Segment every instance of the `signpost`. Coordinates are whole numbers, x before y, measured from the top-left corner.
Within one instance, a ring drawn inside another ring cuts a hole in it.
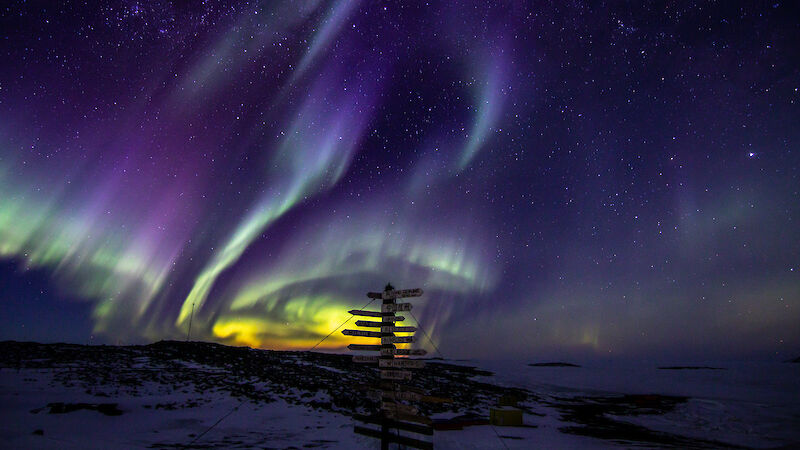
[[[383,304],[381,308],[382,313],[391,313],[401,311],[410,311],[412,308],[412,304],[408,303],[393,303],[389,304]]]
[[[423,349],[408,349],[386,348],[380,348],[381,354],[382,356],[391,355],[398,355],[419,356],[423,356],[427,354],[427,351]]]
[[[410,447],[426,450],[432,450],[433,446],[432,442],[424,441],[400,435],[391,434],[365,427],[355,426],[354,431],[359,434],[381,439],[382,448],[389,448],[388,444],[392,442]],[[389,421],[384,421],[381,425],[385,424],[389,425]],[[394,429],[398,427],[390,427]]]
[[[415,415],[419,413],[419,409],[415,407],[408,405],[400,403],[388,402],[382,402],[381,407],[382,410],[392,411],[411,415]]]
[[[379,357],[377,356],[372,356],[356,355],[354,356],[353,357],[353,362],[360,363],[372,363],[379,362]]]
[[[374,327],[393,326],[393,322],[382,322],[370,321],[360,320],[355,322],[357,326],[366,327]]]
[[[413,415],[403,413],[399,412],[391,411],[384,410],[384,414],[389,418],[397,420],[420,423],[428,425],[432,425],[433,421],[429,418],[425,416]]]
[[[416,289],[394,290],[386,290],[382,292],[371,292],[367,293],[367,297],[375,299],[392,300],[399,298],[416,297],[420,297],[423,293],[423,289]]]
[[[369,317],[381,317],[383,321],[390,321],[394,322],[399,321],[404,321],[405,317],[401,316],[397,316],[392,312],[365,311],[363,310],[351,310],[348,311],[351,315]]]
[[[368,337],[381,337],[383,333],[377,332],[357,330],[351,330],[347,329],[342,331],[342,334],[347,335],[353,336]]]
[[[410,380],[412,373],[407,371],[401,370],[380,370],[380,376],[382,380]]]
[[[411,326],[407,326],[381,325],[381,331],[386,333],[409,332],[413,333],[417,331],[416,327]],[[385,321],[380,323],[386,323]]]
[[[381,344],[386,345],[384,344],[403,343],[413,343],[414,341],[413,336],[385,336],[381,338]]]
[[[353,315],[359,316],[374,317],[381,317],[383,313],[374,311],[356,310],[350,310],[347,312]]]
[[[428,396],[415,392],[401,391],[385,391],[381,393],[383,399],[396,400],[401,400],[432,403],[445,403],[452,402],[452,399]]]
[[[411,368],[420,369],[425,367],[425,363],[423,361],[406,359],[380,359],[377,361],[380,368]]]
[[[348,349],[352,350],[361,351],[382,351],[383,347],[380,345],[374,345],[354,344],[350,344],[349,346],[348,344]]]
[[[427,396],[417,389],[400,385],[396,381],[411,380],[412,372],[406,369],[421,369],[425,367],[425,362],[406,358],[395,359],[395,355],[412,356],[423,356],[427,352],[422,349],[398,349],[395,344],[414,342],[414,336],[396,336],[395,333],[414,333],[418,328],[411,326],[397,326],[396,322],[404,321],[404,317],[394,314],[400,311],[410,311],[412,307],[411,303],[396,303],[397,298],[420,297],[423,293],[422,289],[395,290],[390,284],[383,292],[367,292],[369,298],[382,300],[381,311],[349,310],[349,314],[365,317],[375,317],[376,321],[364,320],[355,321],[358,327],[379,328],[379,331],[343,330],[343,335],[380,338],[380,345],[349,344],[349,350],[381,352],[377,355],[354,355],[353,362],[376,364],[380,370],[380,390],[381,408],[377,415],[369,416],[358,415],[354,416],[358,421],[380,425],[380,430],[356,425],[354,432],[381,439],[381,449],[388,449],[391,442],[411,447],[423,449],[433,449],[432,442],[425,441],[400,435],[399,431],[410,431],[424,435],[433,435],[432,420],[419,414],[418,408],[402,402],[411,401],[421,401],[438,402],[447,400]]]
[[[401,422],[392,420],[385,417],[377,416],[371,416],[358,414],[354,414],[353,418],[361,422],[367,423],[378,424],[385,422],[389,424],[391,428],[405,430],[420,434],[429,435],[433,435],[433,429],[427,426],[419,425],[412,423]]]
[[[372,321],[359,320],[355,322],[357,326],[366,327],[395,327],[395,321],[391,321],[387,320],[382,322]],[[404,327],[407,328],[414,328],[412,327]],[[405,328],[403,327],[397,327],[400,328]],[[394,330],[397,331],[399,330]]]

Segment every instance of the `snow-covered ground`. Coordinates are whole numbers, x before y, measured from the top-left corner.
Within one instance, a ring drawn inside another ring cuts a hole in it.
[[[679,396],[688,398],[672,410],[663,414],[629,415],[613,417],[618,420],[646,427],[651,430],[748,447],[763,448],[787,447],[800,448],[800,364],[780,362],[708,362],[678,369],[681,364],[659,364],[652,362],[632,362],[585,365],[581,367],[532,367],[525,363],[504,361],[484,362],[469,361],[464,363],[494,372],[494,376],[484,377],[487,381],[510,386],[524,387],[546,398],[605,396],[622,394]]]
[[[6,358],[0,369],[0,448],[378,448],[377,440],[353,433],[354,421],[343,406],[343,391],[315,387],[318,379],[323,387],[339,380],[345,387],[344,396],[357,397],[365,394],[347,387],[348,380],[359,382],[372,374],[349,366],[349,358],[275,352],[265,354],[217,346],[210,352],[190,356],[165,344],[161,347],[96,350],[67,349],[46,358]],[[741,364],[707,364],[720,369],[660,369],[653,363],[574,367],[534,367],[518,362],[447,361],[452,364],[489,370],[481,375],[455,371],[435,382],[451,384],[448,389],[480,390],[479,396],[461,398],[456,411],[438,411],[430,414],[433,419],[448,418],[469,412],[485,417],[504,387],[526,390],[524,427],[468,426],[460,430],[436,431],[432,439],[436,449],[665,447],[680,448],[717,448],[725,445],[764,448],[800,448],[800,364],[781,363]],[[273,365],[250,368],[234,364],[259,357]],[[260,367],[265,371],[295,371],[285,379],[271,372],[269,377],[256,377]],[[86,355],[72,360],[63,355]]]
[[[105,401],[85,393],[79,386],[65,388],[54,383],[52,371],[24,369],[20,371],[0,370],[0,448],[63,449],[156,448],[184,446],[231,448],[327,448],[336,449],[377,448],[377,440],[355,434],[352,429],[355,423],[351,417],[317,409],[293,405],[280,400],[260,405],[222,395],[209,394],[199,397],[195,394],[182,392],[167,394],[151,391],[153,395],[134,396],[120,395],[112,399],[123,413],[117,416],[108,416],[93,410],[80,410],[62,414],[50,414],[44,406],[55,402],[72,403]],[[559,423],[555,416],[536,421],[540,428],[475,426],[453,431],[437,431],[433,439],[434,447],[442,449],[486,449],[497,448],[524,449],[546,444],[550,448],[599,448],[610,444],[599,440],[560,433],[557,429]],[[191,408],[157,409],[151,405],[184,404],[192,399],[203,405]],[[220,419],[219,425],[206,431]],[[44,434],[33,434],[40,429]]]
[[[92,410],[79,410],[63,414],[50,414],[44,406],[55,402],[72,403],[113,401],[88,395],[79,387],[64,387],[54,383],[52,371],[26,369],[19,372],[5,370],[0,374],[0,448],[89,448],[96,449],[119,448],[170,447],[184,445],[231,447],[248,446],[263,442],[274,448],[300,447],[312,445],[352,448],[362,445],[352,432],[352,419],[346,416],[289,404],[279,399],[269,404],[258,404],[233,398],[225,394],[209,393],[205,395],[180,392],[166,394],[144,389],[144,396],[121,394],[112,399],[123,413],[114,417]],[[184,408],[155,407],[155,405],[180,405],[195,400],[200,406]],[[210,431],[200,435],[224,416],[222,421]],[[40,429],[42,434],[33,434]]]

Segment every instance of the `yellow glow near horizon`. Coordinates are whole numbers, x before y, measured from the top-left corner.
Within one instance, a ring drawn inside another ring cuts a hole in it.
[[[218,318],[212,327],[213,336],[223,342],[257,348],[281,350],[307,350],[351,316],[347,311],[348,306],[323,298],[313,298],[301,297],[289,301],[284,309],[285,322],[263,317],[231,315]],[[352,341],[340,333],[334,333],[318,346],[319,349],[335,349],[344,347]]]

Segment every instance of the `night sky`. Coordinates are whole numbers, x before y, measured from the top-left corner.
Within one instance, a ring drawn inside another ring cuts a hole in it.
[[[130,344],[165,339],[185,339],[191,318],[193,339],[277,349],[308,349],[369,300],[364,294],[390,282],[399,288],[424,288],[412,312],[446,357],[723,358],[784,359],[800,355],[800,11],[793,2],[518,2],[489,6],[481,2],[317,2],[131,1],[102,2],[6,2],[0,18],[0,339]],[[333,350],[361,339],[335,333],[318,348]],[[420,347],[434,348],[419,332]]]

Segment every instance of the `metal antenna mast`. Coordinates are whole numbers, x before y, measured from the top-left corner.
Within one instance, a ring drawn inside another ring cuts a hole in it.
[[[194,301],[192,304],[192,308],[191,312],[189,325],[187,334],[187,338],[186,341],[189,342],[190,338],[191,328],[192,324],[194,305]]]

